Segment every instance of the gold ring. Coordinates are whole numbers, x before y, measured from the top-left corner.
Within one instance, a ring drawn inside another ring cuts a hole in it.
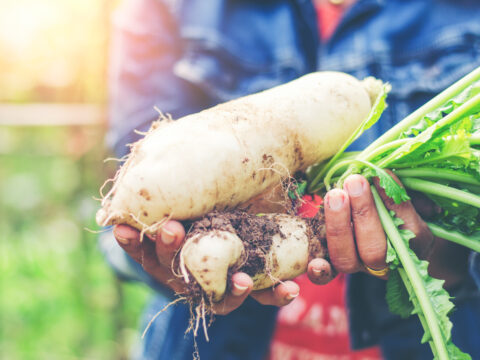
[[[371,268],[366,265],[363,266],[366,268],[367,272],[374,276],[378,277],[382,277],[389,273],[389,268],[387,265],[385,268],[377,270]]]

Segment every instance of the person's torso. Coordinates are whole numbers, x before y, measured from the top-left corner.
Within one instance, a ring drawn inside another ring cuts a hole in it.
[[[480,65],[480,3],[475,0],[446,1],[442,0],[360,0],[347,12],[328,42],[322,44],[318,35],[315,11],[310,1],[262,0],[228,1],[223,0],[191,0],[187,1],[170,1],[178,30],[170,35],[180,48],[173,65],[174,75],[201,89],[206,95],[205,107],[211,105],[275,86],[316,70],[330,70],[343,71],[358,77],[374,76],[392,84],[392,91],[388,99],[389,106],[380,123],[355,143],[357,148],[363,147],[411,111],[461,77]],[[227,347],[220,340],[208,345],[199,337],[199,343],[202,359],[234,359],[251,360],[264,358],[272,331],[272,326],[260,327],[254,324],[265,310],[259,305],[249,303],[248,313],[238,310],[212,325],[211,331],[221,337],[228,335],[231,341]],[[257,328],[263,329],[262,340],[253,342],[246,335]],[[183,337],[183,329],[178,323],[171,337]],[[254,343],[252,351],[237,351]],[[273,310],[264,318],[273,321]],[[189,317],[186,312],[178,317],[182,321]],[[176,351],[183,354],[191,354],[190,347],[185,351]],[[178,346],[183,342],[174,341]],[[236,323],[242,324],[236,329]],[[249,324],[247,318],[253,319]]]

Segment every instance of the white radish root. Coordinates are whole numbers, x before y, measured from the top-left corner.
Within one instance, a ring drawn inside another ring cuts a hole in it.
[[[196,221],[174,263],[173,272],[182,276],[186,284],[184,296],[190,306],[192,317],[190,328],[196,335],[201,322],[206,334],[206,317],[213,315],[213,304],[222,300],[229,289],[231,275],[239,270],[252,276],[255,290],[264,289],[306,272],[309,260],[313,258],[328,258],[322,218],[302,219],[283,214],[269,214],[260,217],[241,212],[231,212],[237,208],[258,212],[257,202],[248,202],[253,198],[271,206],[269,211],[292,210],[287,204],[274,200],[265,192],[279,190],[283,181],[293,175],[332,156],[368,115],[382,83],[371,79],[360,81],[347,74],[334,72],[316,72],[272,89],[238,99],[174,121],[167,119],[154,123],[143,139],[132,145],[128,159],[115,176],[112,187],[102,200],[102,207],[97,213],[96,221],[100,225],[128,224],[148,235],[154,234],[168,219]]]
[[[184,263],[185,267],[182,272],[188,271],[207,299],[213,302],[221,301],[225,295],[229,281],[229,276],[238,271],[244,272],[251,276],[254,282],[253,290],[259,290],[271,287],[281,281],[295,278],[299,275],[306,272],[309,261],[314,258],[327,258],[323,220],[320,218],[306,219],[284,214],[267,214],[263,216],[257,216],[237,211],[228,213],[211,213],[201,220],[195,223],[179,255],[180,263]]]
[[[217,230],[213,230],[205,233],[199,233],[189,238],[183,247],[180,256],[180,264],[184,263],[185,267],[181,271],[185,279],[189,279],[186,270],[190,271],[195,279],[206,293],[212,295],[214,301],[220,301],[226,291],[227,283],[227,277],[228,271],[231,267],[238,266],[244,258],[245,252],[242,240],[235,234],[227,231]]]
[[[277,184],[285,177],[302,170],[333,155],[369,112],[371,107],[371,98],[377,90],[373,81],[362,82],[346,74],[331,72],[319,72],[307,75],[289,83],[260,93],[244,97],[174,121],[162,121],[160,127],[157,122],[144,138],[132,146],[131,154],[119,172],[112,188],[102,202],[102,207],[97,214],[97,223],[102,226],[121,223],[125,223],[150,233],[159,227],[154,225],[166,218],[181,220],[197,219],[214,210],[221,211],[230,210]]]

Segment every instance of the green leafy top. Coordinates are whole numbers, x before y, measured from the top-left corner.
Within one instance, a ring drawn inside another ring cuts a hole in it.
[[[403,169],[427,169],[431,176],[437,178],[436,182],[445,184],[453,188],[480,193],[480,150],[476,148],[480,146],[480,79],[471,84],[458,94],[423,116],[406,128],[398,131],[396,136],[390,136],[391,142],[383,145],[384,152],[380,152],[376,149],[367,149],[350,159],[341,161],[330,161],[321,169],[310,183],[309,189],[315,188],[316,181],[324,180],[326,188],[330,189],[332,179],[336,179],[336,185],[341,187],[346,177],[353,173],[361,173],[368,178],[379,177],[381,186],[396,203],[410,199],[404,189],[398,185],[383,168],[389,168],[397,171]],[[480,219],[479,210],[474,206],[463,204],[456,199],[427,195],[444,209],[436,222],[450,229],[454,229],[469,235],[480,230]],[[377,119],[385,107],[386,88],[375,103],[376,108],[372,109],[371,114],[365,124],[372,125],[372,119]],[[468,186],[457,180],[461,175],[468,182]],[[478,136],[478,143],[472,144],[472,136]],[[358,129],[363,131],[366,127],[362,125]],[[352,138],[356,138],[361,134],[357,132]],[[445,179],[437,179],[443,174]],[[478,182],[474,187],[475,178]]]
[[[446,238],[474,249],[479,249],[462,234],[480,234],[480,195],[480,165],[480,67],[408,116],[361,152],[348,157],[343,154],[344,150],[368,128],[376,122],[386,107],[387,86],[378,97],[369,115],[336,155],[326,163],[311,168],[308,175],[309,185],[308,190],[312,192],[322,188],[321,181],[328,190],[333,183],[340,188],[348,175],[359,172],[369,178],[378,177],[380,185],[397,204],[409,199],[407,193],[390,175],[385,169],[394,170],[406,186],[424,192],[443,209],[436,221],[440,226],[431,226],[432,232],[442,233]],[[451,323],[447,317],[453,308],[449,295],[443,288],[443,282],[428,276],[428,263],[420,260],[407,244],[413,234],[400,228],[401,221],[387,211],[373,188],[376,205],[388,238],[387,262],[392,270],[387,287],[387,299],[392,311],[404,317],[417,313],[425,330],[423,341],[429,341],[436,359],[471,359],[462,352],[451,343]]]
[[[451,334],[452,324],[448,317],[454,306],[447,291],[443,289],[444,281],[432,278],[428,273],[428,262],[420,260],[414,252],[409,248],[409,241],[416,236],[410,231],[400,227],[404,224],[403,219],[397,218],[393,212],[386,209],[375,189],[372,190],[382,224],[388,237],[387,263],[391,270],[387,284],[387,290],[386,299],[391,312],[405,318],[414,314],[418,315],[425,331],[422,343],[430,342],[435,359],[467,360],[472,358],[464,353],[451,342]]]

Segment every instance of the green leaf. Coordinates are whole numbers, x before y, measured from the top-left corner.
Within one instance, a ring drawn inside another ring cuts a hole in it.
[[[436,109],[428,113],[417,123],[413,125],[409,128],[403,133],[402,137],[416,136],[438,121],[458,107],[464,104],[468,100],[480,92],[480,82],[477,81],[459,94],[453,98],[449,100],[444,104]]]
[[[305,195],[307,187],[307,183],[306,181],[302,181],[302,182],[298,184],[296,192],[300,197],[304,197],[302,196]]]
[[[307,187],[307,181],[302,181],[302,182],[295,184],[294,184],[292,189],[288,191],[288,196],[293,200],[295,200],[303,197],[303,195],[305,195]]]
[[[445,228],[451,230],[456,230],[468,235],[475,233],[480,231],[480,213],[479,209],[473,206],[447,198],[431,195],[427,196],[434,201],[442,210],[435,218],[435,222]]]
[[[447,291],[443,288],[444,280],[440,280],[432,277],[428,274],[428,261],[420,260],[409,246],[409,241],[416,236],[409,230],[399,229],[399,232],[408,247],[408,252],[421,278],[428,297],[432,305],[438,323],[443,336],[450,359],[472,359],[469,355],[462,352],[451,342],[451,337],[452,324],[448,316],[454,308],[454,304],[450,300],[451,298]],[[411,307],[411,314],[424,314],[412,285],[408,280],[404,288],[409,295]],[[409,307],[404,304],[403,305],[391,300],[394,310],[400,312],[399,315],[404,315]],[[425,332],[421,342],[424,343],[432,340],[431,334],[428,328],[425,328]],[[405,294],[393,294],[387,295],[391,297],[398,296],[405,296]],[[394,288],[393,291],[400,291]],[[401,222],[396,221],[396,225]]]
[[[387,196],[393,199],[396,204],[399,204],[406,201],[410,200],[410,198],[407,194],[405,189],[396,182],[390,174],[386,171],[374,165],[374,164],[363,161],[354,160],[361,163],[369,168],[362,173],[368,178],[375,176],[379,178],[379,185],[384,189]]]
[[[453,343],[451,339],[451,334],[452,324],[449,319],[448,316],[454,307],[447,292],[443,288],[444,281],[433,278],[429,276],[427,270],[428,266],[428,262],[419,260],[413,252],[409,249],[415,261],[416,266],[423,279],[425,288],[433,306],[442,335],[444,339],[445,345],[448,355],[448,359],[455,360],[471,360],[471,356],[463,352],[457,347]],[[414,289],[412,283],[408,281],[404,281],[405,287],[409,294],[409,298],[413,307],[412,314],[418,314],[421,318],[424,316]],[[428,327],[424,327],[425,331],[421,341],[423,343],[431,341],[432,337]],[[395,306],[393,310],[406,311],[406,307],[399,310]],[[402,279],[406,278],[405,272],[403,274]],[[402,274],[403,269],[398,273]]]
[[[416,148],[411,148],[409,153],[404,152],[403,155],[391,163],[391,166],[398,169],[422,166],[459,167],[466,168],[475,158],[474,149],[470,148],[469,133],[472,128],[472,121],[467,117],[462,120],[454,124],[444,131],[437,134],[427,142],[423,143],[418,143]]]
[[[376,174],[379,178],[379,184],[385,191],[386,195],[393,199],[396,204],[399,204],[406,201],[410,200],[410,198],[407,194],[405,189],[398,184],[392,177],[392,176],[382,169],[378,168],[376,170]]]
[[[345,147],[347,147],[362,135],[364,131],[365,131],[375,124],[379,119],[381,115],[385,109],[387,105],[386,100],[387,95],[391,89],[391,86],[388,84],[384,84],[379,94],[376,99],[368,116],[360,125],[355,131],[353,138]]]
[[[399,286],[392,281],[389,288],[394,290],[393,294],[387,294],[389,305],[396,313],[406,315],[408,309],[411,314],[418,314],[425,332],[421,342],[430,342],[436,359],[451,359],[452,353],[458,359],[469,359],[468,355],[457,349],[451,341],[451,331],[452,325],[448,317],[453,307],[449,295],[443,288],[444,281],[432,278],[428,273],[428,262],[419,260],[415,253],[409,248],[409,240],[415,236],[411,231],[397,228],[403,224],[403,220],[394,219],[393,212],[387,210],[374,186],[371,186],[372,192],[379,215],[389,241],[397,253],[397,256],[401,263],[401,267],[396,270],[401,277],[409,296],[410,303],[414,307],[409,307],[400,301],[405,301],[405,294]]]
[[[463,352],[456,346],[452,343],[450,342],[447,346],[447,350],[449,355],[449,359],[456,360],[472,360],[471,356],[468,354]]]
[[[403,318],[407,318],[412,315],[414,309],[412,304],[409,298],[409,294],[399,274],[398,270],[393,270],[395,271],[390,271],[386,286],[386,299],[389,309],[392,313],[400,316]]]
[[[387,264],[391,270],[395,270],[400,264],[400,262],[396,253],[395,249],[392,247],[390,242],[388,240],[387,243],[387,247],[386,262]]]
[[[391,166],[392,163],[398,163],[402,158],[416,150],[423,145],[428,143],[432,139],[439,136],[443,136],[446,131],[453,135],[457,130],[463,128],[465,129],[469,126],[464,124],[458,125],[459,122],[468,122],[470,126],[467,131],[471,131],[471,125],[470,116],[479,111],[480,105],[480,94],[477,94],[465,103],[457,107],[452,111],[414,137],[408,139],[405,143],[389,154],[377,162],[377,166],[384,167]]]

